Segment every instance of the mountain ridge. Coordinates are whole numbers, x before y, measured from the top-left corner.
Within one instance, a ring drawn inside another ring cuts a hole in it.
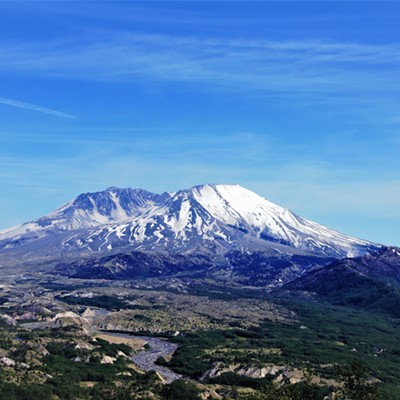
[[[400,318],[400,249],[396,247],[383,247],[378,250],[360,257],[337,260],[329,264],[314,270],[309,270],[295,279],[285,284],[284,288],[293,291],[305,291],[313,294],[318,298],[331,302],[336,305],[349,306],[368,309],[387,314],[396,318]]]
[[[129,247],[140,250],[156,250],[182,252],[209,251],[221,254],[234,250],[249,251],[257,251],[284,246],[284,251],[293,252],[298,251],[327,256],[341,257],[362,255],[379,246],[364,240],[353,238],[306,219],[236,184],[205,184],[174,192],[157,194],[141,189],[111,187],[103,191],[82,194],[43,217],[0,232],[0,249],[7,250],[46,242],[47,252],[54,253],[57,246],[59,254],[76,251],[99,252],[111,251],[117,248]],[[53,249],[49,249],[50,237],[55,238]]]

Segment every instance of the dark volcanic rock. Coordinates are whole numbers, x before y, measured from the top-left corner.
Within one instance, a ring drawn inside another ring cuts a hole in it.
[[[59,263],[56,267],[56,272],[73,278],[96,279],[137,279],[172,276],[187,272],[205,271],[214,265],[213,260],[202,254],[186,256],[178,254],[133,251],[128,253],[110,255],[97,258],[84,258],[80,260],[69,263]]]

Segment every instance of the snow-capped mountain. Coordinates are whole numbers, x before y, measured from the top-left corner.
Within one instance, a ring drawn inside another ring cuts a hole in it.
[[[54,255],[75,252],[106,252],[127,246],[131,249],[182,252],[198,252],[205,251],[223,254],[233,250],[248,251],[258,251],[271,248],[280,251],[298,251],[315,254],[338,257],[362,255],[377,246],[369,242],[350,237],[298,216],[287,209],[281,207],[238,185],[202,185],[172,193],[155,194],[139,189],[120,189],[112,187],[102,192],[82,194],[46,216],[10,229],[0,232],[0,248],[2,252],[11,252],[17,248],[19,253],[25,249],[32,255],[38,252]]]

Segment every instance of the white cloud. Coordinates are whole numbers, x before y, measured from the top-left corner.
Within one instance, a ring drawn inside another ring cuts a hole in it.
[[[74,119],[75,117],[69,114],[52,109],[33,104],[19,101],[7,98],[1,97],[0,98],[0,104],[2,104],[22,109],[35,111],[43,113],[62,118],[65,118]]]

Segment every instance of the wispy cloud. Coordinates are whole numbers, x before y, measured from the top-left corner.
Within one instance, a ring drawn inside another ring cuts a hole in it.
[[[32,43],[28,46],[2,45],[5,50],[0,57],[0,71],[11,70],[30,75],[35,74],[73,79],[129,82],[146,79],[162,81],[206,84],[213,88],[290,93],[329,93],[354,92],[361,93],[400,90],[397,78],[397,72],[400,65],[400,45],[368,45],[324,40],[280,41],[234,38],[161,35],[129,34],[110,32],[93,32],[78,42]]]
[[[76,118],[72,115],[62,112],[53,109],[40,106],[35,104],[23,102],[16,100],[8,98],[0,97],[0,104],[6,105],[22,109],[30,110],[39,112],[43,113],[62,118],[74,119]]]

